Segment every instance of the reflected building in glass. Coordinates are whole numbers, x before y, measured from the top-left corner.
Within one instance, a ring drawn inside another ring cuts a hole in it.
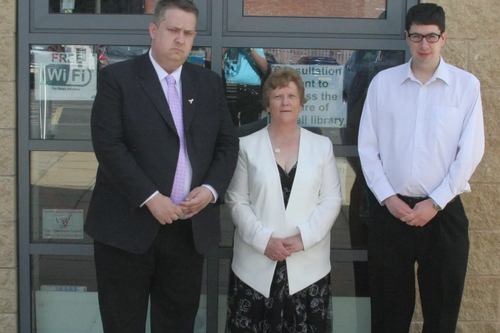
[[[387,4],[387,0],[378,0],[370,1],[362,0],[340,1],[319,0],[315,1],[305,0],[284,0],[280,1],[278,6],[269,6],[268,1],[264,0],[244,0],[244,16],[266,16],[299,17],[316,17],[339,18],[385,18],[385,12]]]

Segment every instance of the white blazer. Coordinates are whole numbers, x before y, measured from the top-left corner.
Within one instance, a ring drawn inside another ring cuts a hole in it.
[[[277,263],[263,254],[270,238],[286,238],[300,233],[304,244],[304,251],[294,253],[286,259],[290,294],[300,291],[327,275],[331,271],[330,256],[330,231],[340,211],[342,198],[339,176],[331,142],[328,138],[301,129],[297,169],[287,208],[285,209],[280,178],[267,128],[240,139],[240,147],[238,163],[232,180],[226,195],[226,203],[229,207],[233,221],[236,227],[234,238],[234,252],[232,266],[234,273],[244,282],[265,296],[269,298],[272,278]]]

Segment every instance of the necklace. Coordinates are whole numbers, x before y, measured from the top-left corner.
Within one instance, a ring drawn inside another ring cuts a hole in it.
[[[281,152],[281,148],[279,147],[275,147],[273,150],[275,154],[280,154]],[[269,127],[268,130],[270,134],[271,137],[274,135],[272,134],[270,128]],[[287,142],[282,142],[281,145],[282,146]],[[271,142],[271,144],[273,140],[271,138]]]

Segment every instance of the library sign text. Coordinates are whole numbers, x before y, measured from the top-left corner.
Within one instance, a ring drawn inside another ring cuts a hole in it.
[[[280,65],[273,66],[273,69],[284,67],[289,67],[295,69],[301,76],[304,83],[305,91],[305,96],[308,101],[303,107],[303,111],[299,114],[298,123],[303,127],[315,127],[346,128],[346,106],[342,99],[343,77],[343,66],[339,65]]]

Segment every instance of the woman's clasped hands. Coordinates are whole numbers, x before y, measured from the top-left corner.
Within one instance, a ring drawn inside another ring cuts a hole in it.
[[[270,238],[264,253],[269,259],[277,261],[282,261],[289,257],[292,253],[302,251],[304,248],[301,236],[300,234],[283,239],[275,238]]]

